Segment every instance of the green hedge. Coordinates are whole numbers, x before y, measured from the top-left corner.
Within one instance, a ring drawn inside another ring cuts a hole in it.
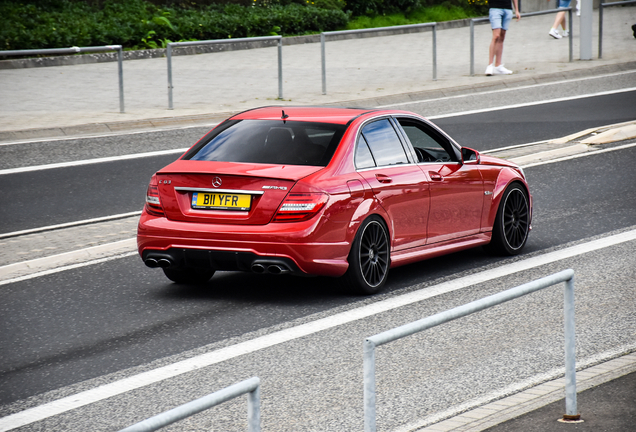
[[[4,0],[0,4],[0,50],[56,48],[74,46],[94,46],[118,44],[128,48],[151,48],[164,46],[168,41],[221,39],[260,36],[273,34],[290,35],[341,29],[348,23],[348,15],[340,9],[325,9],[293,3],[286,5],[272,4],[261,7],[246,7],[235,4],[205,6],[197,8],[182,8],[175,6],[161,7],[143,0],[106,0],[99,6],[80,1],[58,0],[41,0],[35,4],[22,3]]]

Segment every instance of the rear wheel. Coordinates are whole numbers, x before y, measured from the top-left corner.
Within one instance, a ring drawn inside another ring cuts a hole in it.
[[[518,184],[512,184],[506,190],[501,200],[493,228],[492,240],[488,247],[488,249],[494,252],[507,255],[515,255],[519,253],[525,244],[528,236],[530,224],[530,212],[527,194],[523,188]]]
[[[163,270],[166,277],[172,281],[179,284],[203,284],[209,281],[210,278],[214,275],[215,271],[213,270],[190,268],[178,268],[174,269],[166,268]]]
[[[376,216],[372,216],[363,222],[355,237],[349,256],[349,267],[344,277],[344,282],[353,292],[366,295],[375,294],[381,290],[387,280],[390,262],[390,243],[387,230],[382,220]]]

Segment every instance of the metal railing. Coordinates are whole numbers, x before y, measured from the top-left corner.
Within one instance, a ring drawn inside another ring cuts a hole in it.
[[[122,45],[109,45],[107,46],[79,47],[44,49],[16,50],[0,51],[0,57],[5,56],[23,56],[36,55],[59,54],[72,54],[90,52],[96,52],[117,51],[118,61],[119,94],[120,113],[125,113],[124,104],[123,71],[123,60]]]
[[[167,44],[167,64],[169,109],[173,110],[173,94],[172,71],[172,49],[175,47],[183,47],[218,44],[244,42],[252,42],[274,40],[278,40],[278,100],[283,98],[282,60],[282,35],[275,36],[255,37],[231,39],[223,39],[200,41],[172,42]]]
[[[534,281],[428,317],[387,331],[367,338],[364,342],[364,432],[376,432],[376,395],[375,372],[375,348],[382,345],[430,328],[485,309],[565,281],[564,300],[565,356],[565,373],[566,413],[563,419],[572,420],[578,419],[576,396],[575,354],[574,288],[574,271],[570,269]]]
[[[636,0],[620,1],[618,2],[604,3],[603,0],[600,0],[599,11],[599,31],[598,54],[598,58],[601,59],[602,57],[602,52],[603,30],[603,12],[605,7],[609,7],[630,4],[636,4]]]
[[[375,28],[337,31],[322,32],[320,36],[321,46],[321,59],[322,81],[322,94],[326,96],[326,61],[325,44],[327,36],[332,36],[349,34],[370,33],[375,33],[384,31],[406,29],[423,28],[432,27],[432,39],[433,81],[437,80],[437,65],[436,42],[436,31],[437,23],[433,22],[430,23],[414,24],[410,25],[394,26]]]
[[[551,10],[526,13],[521,14],[521,17],[529,17],[556,13],[566,11],[568,12],[568,22],[570,25],[569,50],[569,62],[573,62],[573,34],[572,7],[567,8],[562,8]],[[474,76],[474,27],[475,23],[489,22],[488,16],[483,18],[475,18],[470,20],[470,76]]]
[[[140,422],[121,430],[120,432],[151,432],[210,408],[239,396],[248,392],[248,432],[260,432],[260,378],[254,377],[238,383],[216,392],[190,402]]]

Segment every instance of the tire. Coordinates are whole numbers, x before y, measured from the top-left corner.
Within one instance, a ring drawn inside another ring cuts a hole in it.
[[[526,242],[530,226],[530,212],[527,194],[523,187],[515,183],[509,186],[505,191],[503,195],[498,209],[493,228],[491,242],[486,248],[495,253],[505,255],[515,255],[520,253]]]
[[[387,279],[390,263],[390,242],[388,232],[382,219],[377,216],[372,216],[364,221],[356,234],[349,256],[349,267],[343,278],[346,287],[355,294],[371,295],[379,292],[383,287]]]
[[[173,269],[167,268],[162,270],[166,277],[177,284],[189,284],[194,285],[207,283],[216,271],[213,270],[204,270],[193,268],[179,268]]]

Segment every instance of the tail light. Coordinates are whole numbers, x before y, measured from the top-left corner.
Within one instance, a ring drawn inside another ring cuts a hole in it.
[[[274,222],[296,222],[308,220],[315,216],[323,208],[327,201],[328,195],[321,193],[290,193],[285,199],[274,217]]]
[[[155,174],[151,178],[147,191],[146,198],[146,203],[145,208],[148,213],[155,216],[165,216],[165,214],[161,204],[158,189],[158,184],[157,179]]]

